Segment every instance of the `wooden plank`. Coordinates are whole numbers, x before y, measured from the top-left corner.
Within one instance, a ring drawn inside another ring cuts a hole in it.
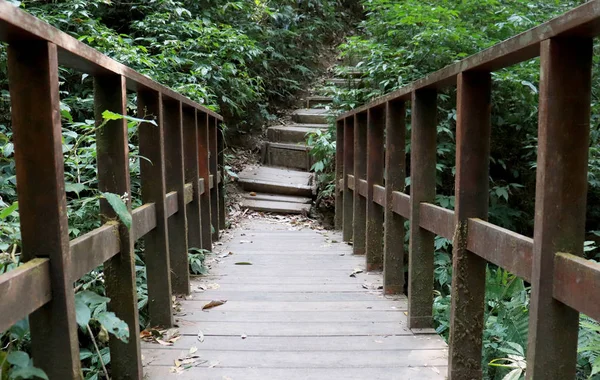
[[[101,75],[111,74],[119,76],[124,76],[127,80],[127,88],[132,91],[147,90],[153,90],[161,93],[165,96],[176,101],[180,101],[187,105],[208,113],[215,117],[222,119],[220,115],[164,86],[155,82],[147,76],[139,73],[128,67],[119,63],[76,39],[29,14],[7,2],[0,2],[0,38],[4,42],[15,42],[44,40],[58,47],[58,60],[61,66],[66,66],[92,75],[103,74]]]
[[[380,206],[385,207],[386,207],[387,202],[386,201],[386,189],[384,186],[378,185],[374,185],[373,188],[373,202]]]
[[[407,327],[406,322],[402,323],[396,322],[383,322],[373,323],[373,321],[363,321],[359,322],[349,322],[343,323],[335,322],[313,323],[301,322],[297,323],[281,322],[277,323],[269,322],[265,323],[249,322],[202,322],[202,331],[205,336],[239,336],[245,334],[249,336],[318,336],[322,335],[333,336],[364,335],[370,336],[377,335],[381,336],[396,335],[412,335],[411,330]],[[179,329],[182,335],[198,335],[198,326],[186,322],[184,316],[180,320],[181,324]]]
[[[368,111],[367,116],[367,174],[366,211],[365,250],[367,271],[383,270],[383,238],[384,210],[382,207],[374,202],[374,185],[383,185],[384,179],[384,164],[385,160],[384,151],[384,132],[386,120],[385,108],[373,108]]]
[[[1,302],[2,316],[0,320],[0,332],[6,331],[13,325],[51,301],[51,281],[49,260],[45,258],[37,258],[31,260],[16,268],[0,275],[0,294],[2,294]]]
[[[119,253],[104,262],[104,273],[106,294],[111,300],[108,305],[108,310],[114,312],[116,316],[126,323],[132,336],[126,343],[111,335],[109,341],[111,360],[111,371],[113,379],[142,379],[143,375],[141,360],[140,342],[136,335],[139,330],[139,318],[137,304],[137,294],[135,264],[134,240],[131,229],[121,222],[118,226]],[[96,143],[98,174],[98,187],[101,192],[107,192],[120,195],[131,194],[129,163],[128,132],[127,119],[104,121],[103,116],[105,109],[120,115],[127,115],[127,100],[126,83],[124,76],[103,75],[94,77],[94,107],[97,131],[96,136]],[[105,199],[100,199],[101,218],[104,223],[118,219],[117,213]],[[131,214],[131,196],[124,198],[129,213]]]
[[[182,322],[209,323],[215,322],[236,323],[334,323],[362,322],[367,321],[377,321],[377,323],[388,322],[399,322],[406,318],[402,310],[370,311],[358,311],[351,313],[343,311],[325,311],[317,313],[310,311],[301,312],[297,311],[271,311],[267,312],[263,311],[247,312],[243,311],[233,312],[220,312],[216,309],[214,312],[196,311],[187,311],[185,316],[180,317]]]
[[[226,213],[225,194],[225,184],[223,178],[223,172],[225,164],[224,157],[225,144],[224,137],[224,132],[222,128],[222,123],[217,120],[217,143],[218,165],[218,183],[219,205],[219,230],[225,230],[227,225],[226,221],[227,217]]]
[[[141,123],[138,130],[140,155],[149,159],[140,161],[142,202],[154,204],[154,211],[156,227],[144,236],[144,243],[148,293],[149,300],[148,305],[149,321],[151,325],[170,327],[173,323],[171,312],[172,308],[170,266],[168,235],[168,213],[166,195],[164,133],[164,126],[162,98],[159,93],[147,91],[141,91],[137,93],[138,106],[138,117],[153,120],[158,124]],[[133,230],[137,230],[137,224]]]
[[[291,350],[277,352],[273,351],[267,353],[248,351],[241,355],[237,352],[225,351],[219,351],[203,352],[204,356],[209,362],[199,366],[209,367],[211,361],[220,363],[224,363],[228,366],[235,367],[274,368],[300,369],[309,368],[363,368],[377,362],[378,366],[398,368],[411,367],[444,366],[447,354],[444,350],[409,350],[405,352],[378,350],[380,351],[316,351],[299,353]],[[174,361],[179,358],[180,352],[172,350],[155,349],[146,351],[146,362],[151,362],[153,366],[173,366]],[[248,334],[250,340],[252,336]]]
[[[410,203],[410,196],[402,192],[396,191],[392,191],[392,209],[394,213],[404,217],[404,218],[409,219],[410,217],[410,212],[411,208]]]
[[[412,98],[411,160],[410,213],[409,273],[408,295],[409,299],[409,327],[414,328],[427,328],[432,327],[434,234],[421,226],[421,202],[434,202],[436,181],[437,93],[433,90],[414,91]]]
[[[399,356],[405,351],[416,349],[424,350],[447,349],[446,344],[440,339],[433,339],[427,336],[411,336],[401,335],[399,336],[375,337],[363,336],[305,337],[264,337],[260,336],[242,340],[238,337],[220,337],[216,339],[206,339],[202,344],[198,344],[197,336],[183,336],[172,345],[164,347],[157,344],[143,343],[143,348],[149,348],[171,350],[188,350],[192,347],[197,347],[198,352],[230,350],[242,352],[251,351],[263,352],[276,351],[290,351],[291,347],[299,356],[308,351],[318,351],[322,352],[333,351],[395,351]],[[313,313],[305,312],[301,314],[316,315]],[[397,312],[382,312],[386,314],[393,314]],[[211,313],[203,313],[204,316],[210,316]],[[348,315],[348,312],[341,315]]]
[[[532,282],[527,359],[528,364],[527,373],[528,378],[574,378],[576,373],[577,347],[579,324],[579,312],[553,298],[554,282],[555,252],[566,252],[582,257],[585,232],[588,156],[590,125],[591,81],[593,50],[592,39],[551,39],[542,43],[539,106],[538,149],[534,232]]]
[[[244,199],[241,203],[241,208],[246,208],[257,211],[278,213],[291,214],[306,214],[310,211],[311,205],[307,204],[286,202],[277,202],[265,200],[258,200]]]
[[[200,195],[205,194],[205,183],[203,178],[201,178],[198,180],[199,186]]]
[[[363,106],[339,115],[338,119],[350,117],[357,113],[363,112],[370,108],[379,106],[390,100],[409,100],[411,93],[422,89],[432,88],[441,89],[454,85],[459,74],[468,71],[474,71],[493,72],[539,56],[541,47],[545,40],[560,36],[564,37],[573,36],[593,38],[600,34],[600,1],[594,0],[578,7],[548,22],[542,24],[462,60],[446,67],[416,81],[394,92],[378,98]]]
[[[177,192],[177,212],[169,216],[167,221],[168,225],[169,258],[170,262],[172,292],[176,294],[189,294],[189,281],[187,227],[186,205],[184,197],[185,191],[184,157],[183,144],[183,125],[182,106],[180,102],[164,101],[163,106],[163,114],[165,129],[164,135],[165,145],[165,170],[166,190],[170,192]],[[167,207],[169,207],[169,199],[167,199]]]
[[[358,182],[358,186],[359,192],[358,190],[359,195],[366,198],[368,194],[368,184],[367,180],[361,179],[359,179]]]
[[[209,118],[208,129],[209,145],[208,143],[209,151],[209,167],[213,177],[217,175],[218,169],[218,136],[217,121],[213,118]],[[211,214],[212,236],[213,242],[219,240],[219,191],[218,186],[214,185],[215,181],[213,179],[213,184],[211,187]]]
[[[350,242],[353,237],[353,210],[354,188],[354,117],[344,119],[344,135],[343,148],[344,152],[343,177],[344,182],[343,189],[343,241]]]
[[[198,307],[202,308],[204,300],[217,299],[223,299],[228,300],[228,302],[249,301],[290,302],[294,301],[299,302],[324,302],[333,301],[337,302],[358,301],[363,301],[377,299],[373,302],[385,301],[385,298],[380,298],[364,289],[353,292],[340,292],[312,293],[308,292],[300,294],[281,291],[277,292],[262,293],[258,293],[246,291],[229,291],[215,290],[205,294],[201,294],[199,298],[195,298],[189,301],[199,303]],[[253,265],[254,272],[268,272],[271,268],[264,266]],[[318,263],[312,263],[313,266],[318,266]],[[341,274],[331,274],[335,276]]]
[[[197,116],[198,152],[198,160],[199,176],[203,186],[202,185],[204,191],[201,194],[200,202],[201,214],[201,229],[202,239],[201,237],[202,248],[208,251],[212,251],[211,212],[210,208],[211,206],[210,196],[211,196],[209,184],[210,179],[209,166],[208,128],[209,116],[205,113],[198,113]]]
[[[355,184],[355,179],[354,175],[349,174],[347,177],[348,184],[348,188],[353,191],[357,190],[356,189]]]
[[[435,234],[436,235],[441,236],[449,240],[453,240],[456,226],[454,211],[429,203],[421,203],[420,208],[420,227]]]
[[[529,282],[531,282],[533,239],[524,236],[479,219],[468,219],[467,249],[483,258],[487,261],[491,262]]]
[[[344,120],[339,120],[336,124],[336,141],[335,172],[335,207],[334,228],[340,231],[343,227],[343,192],[344,164]],[[308,103],[310,108],[310,100],[309,98]]]
[[[145,204],[137,208],[132,211],[132,234],[134,242],[143,237],[157,227],[156,206],[153,202],[148,204]],[[145,250],[148,251],[148,247],[149,246],[145,245]]]
[[[184,162],[185,196],[186,212],[188,231],[188,243],[189,247],[201,249],[202,245],[201,225],[202,223],[200,206],[199,175],[198,157],[199,151],[198,144],[197,117],[195,110],[188,108],[183,108],[183,142]]]
[[[383,283],[385,294],[400,294],[404,292],[405,276],[404,263],[405,259],[404,244],[405,233],[404,226],[404,218],[394,212],[394,208],[397,204],[395,190],[405,190],[405,180],[406,160],[405,155],[406,133],[406,110],[404,102],[388,102],[386,106],[386,131],[385,162],[386,178],[382,204],[385,208],[384,241],[384,256]],[[409,217],[410,207],[409,197],[406,196],[405,209],[405,217]]]
[[[354,126],[354,169],[353,173],[355,177],[355,182],[360,183],[361,178],[366,178],[367,172],[367,113],[355,114]],[[361,195],[362,186],[359,185],[357,191],[352,192],[354,196],[353,211],[353,254],[358,255],[365,255],[366,219],[366,192]]]
[[[589,289],[600,289],[600,264],[583,258],[578,256],[566,253],[557,253],[555,257],[553,288],[553,294],[554,298],[564,303],[577,311],[597,320],[600,320],[600,303],[596,302],[598,293]]]
[[[71,278],[69,243],[61,128],[57,49],[53,43],[31,41],[26,44],[11,45],[8,49],[8,72],[15,157],[22,246],[22,261],[26,262],[36,258],[46,258],[50,260],[50,278],[52,297],[50,301],[30,315],[29,320],[31,332],[31,351],[37,367],[42,368],[51,379],[76,379],[80,372],[79,346],[75,313],[74,295]],[[0,18],[10,15],[22,16],[22,12],[15,12],[12,4],[0,2]],[[34,19],[30,15],[25,19]]]
[[[406,300],[395,301],[383,299],[384,300],[340,301],[279,301],[275,302],[271,301],[241,301],[229,302],[211,311],[202,311],[206,313],[218,312],[216,313],[241,311],[248,312],[262,311],[269,312],[285,311],[296,312],[310,312],[319,313],[329,311],[342,311],[350,313],[368,310],[380,311],[391,310],[406,310],[407,306]],[[201,311],[202,303],[194,301],[187,301],[183,303],[185,310],[190,312]],[[206,303],[210,302],[211,298],[205,298]]]
[[[118,223],[110,222],[75,239],[70,242],[71,258],[71,279],[74,283],[86,274],[99,266],[119,253],[121,249],[119,239]]]
[[[488,203],[491,120],[491,74],[487,72],[470,72],[458,74],[457,101],[457,108],[455,204],[455,221],[457,226],[453,241],[453,260],[452,297],[449,351],[449,379],[481,378],[483,374],[481,365],[483,344],[485,286],[487,262],[479,256],[469,251],[467,247],[468,227],[468,218],[475,217],[487,220],[488,212]]]
[[[250,380],[278,379],[295,380],[311,380],[334,379],[359,380],[368,379],[372,380],[407,379],[430,380],[442,380],[446,377],[440,374],[446,373],[446,366],[439,366],[417,367],[389,368],[376,367],[360,368],[253,368],[223,368],[219,366],[212,368],[202,368],[194,367],[192,371],[186,371],[176,376],[169,371],[172,366],[151,366],[148,380],[160,380],[174,378],[182,380],[195,380],[201,378],[225,379],[226,378]]]

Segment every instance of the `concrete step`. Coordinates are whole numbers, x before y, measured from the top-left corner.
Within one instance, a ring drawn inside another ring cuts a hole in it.
[[[264,200],[254,200],[246,199],[242,201],[242,208],[247,208],[251,210],[265,212],[288,214],[302,214],[306,215],[309,213],[311,206],[310,204],[306,204],[285,202],[275,202]]]
[[[238,182],[245,191],[263,193],[311,197],[316,193],[316,188],[313,174],[308,172],[263,166],[257,167],[249,167],[240,173]]]
[[[308,204],[312,203],[312,199],[308,197],[293,196],[262,193],[250,192],[242,194],[243,199],[254,200],[267,201],[274,202],[297,203],[304,204]]]
[[[339,87],[354,88],[359,87],[360,84],[362,80],[359,78],[334,78],[326,80],[326,84],[331,85],[333,85]]]
[[[314,107],[319,108],[323,108],[323,106],[331,104],[333,101],[333,97],[327,96],[311,96],[307,98],[307,108],[312,108]]]
[[[338,77],[347,78],[360,78],[364,75],[363,71],[353,66],[338,66],[338,70],[333,70],[339,72]]]
[[[328,124],[328,117],[331,111],[323,109],[298,109],[292,113],[292,117],[293,121],[297,123],[314,124]]]
[[[272,166],[309,171],[313,163],[312,157],[310,154],[310,148],[304,143],[299,144],[281,143],[269,143],[267,149],[266,164]]]
[[[302,143],[306,142],[308,134],[314,132],[319,129],[326,132],[327,128],[323,125],[317,125],[321,128],[301,127],[297,126],[279,126],[271,127],[267,129],[267,136],[270,142],[283,143]]]

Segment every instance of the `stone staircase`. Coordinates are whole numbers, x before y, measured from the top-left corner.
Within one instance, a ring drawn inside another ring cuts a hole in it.
[[[332,101],[332,97],[323,95],[313,95],[305,99],[306,108],[297,109],[292,114],[292,122],[268,128],[267,133],[267,141],[264,146],[262,165],[245,168],[239,175],[239,183],[246,193],[243,196],[242,207],[252,210],[266,212],[308,214],[312,204],[312,200],[316,194],[316,183],[314,174],[310,172],[313,162],[309,147],[306,143],[308,134],[317,130],[328,130],[330,112],[328,106]],[[360,86],[360,79],[356,71],[350,71],[346,77],[328,79],[325,84],[329,86]]]

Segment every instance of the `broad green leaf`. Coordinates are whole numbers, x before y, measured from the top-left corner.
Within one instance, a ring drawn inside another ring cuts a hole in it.
[[[25,352],[21,351],[13,351],[8,355],[7,360],[9,363],[15,366],[20,367],[26,367],[30,365],[30,359],[29,355]]]
[[[126,115],[122,115],[106,110],[102,113],[103,120],[121,120],[123,119],[137,123],[149,123],[154,125],[157,126],[157,125],[156,121],[152,120],[148,120],[134,117]]]
[[[91,311],[87,304],[80,299],[76,299],[75,302],[76,316],[77,324],[82,328],[86,327],[89,322],[91,318]]]
[[[73,192],[79,195],[79,193],[85,189],[85,185],[77,183],[66,183],[65,186],[65,191],[68,192]]]
[[[85,290],[78,292],[75,296],[75,300],[80,300],[86,304],[86,305],[95,306],[102,303],[106,303],[110,302],[110,298],[105,297],[101,296],[94,292]]]
[[[9,216],[18,209],[18,201],[16,201],[10,206],[9,206],[1,211],[0,212],[0,220],[6,219]]]
[[[113,312],[104,312],[97,315],[96,319],[108,332],[112,334],[120,340],[127,343],[129,339],[130,333],[128,325],[122,320],[117,317]]]
[[[132,221],[132,217],[127,206],[120,196],[112,193],[105,192],[101,194],[107,201],[113,209],[123,224],[129,229],[131,229]]]
[[[49,380],[48,377],[44,371],[40,369],[33,366],[26,367],[22,367],[11,371],[10,375],[10,379],[16,379],[14,380],[23,379],[40,379]]]

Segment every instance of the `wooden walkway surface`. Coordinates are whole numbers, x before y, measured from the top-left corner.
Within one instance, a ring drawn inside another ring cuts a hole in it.
[[[220,260],[211,270],[211,274],[192,282],[192,295],[181,302],[181,312],[175,315],[176,322],[183,337],[172,346],[143,343],[143,360],[147,379],[262,379],[304,379],[444,379],[447,371],[447,351],[445,342],[436,335],[415,335],[406,327],[406,297],[383,297],[378,289],[382,276],[372,273],[361,273],[349,277],[357,269],[364,269],[364,257],[352,256],[351,247],[341,242],[341,235],[337,232],[306,229],[292,230],[288,225],[253,219],[245,221],[221,247]],[[225,304],[202,312],[203,306],[213,300],[227,300]],[[209,289],[198,292],[200,285]],[[248,262],[253,265],[235,265]]]

